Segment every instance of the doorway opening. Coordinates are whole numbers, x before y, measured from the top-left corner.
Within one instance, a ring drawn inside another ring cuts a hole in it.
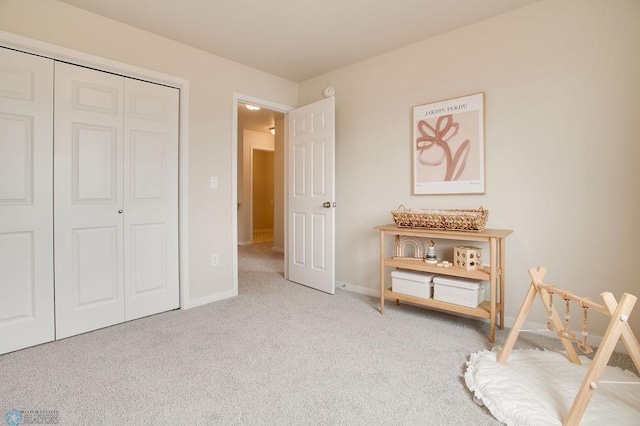
[[[247,216],[251,214],[247,205],[252,202],[246,189],[249,181],[247,175],[250,169],[242,160],[252,145],[243,140],[247,129],[239,124],[239,107],[243,106],[250,111],[258,111],[262,108],[283,113],[283,119],[275,121],[274,164],[275,173],[281,171],[283,176],[282,183],[278,183],[278,178],[274,177],[274,247],[279,236],[277,226],[282,225],[282,250],[284,254],[284,278],[312,288],[332,294],[335,293],[335,185],[335,100],[332,96],[295,109],[243,95],[234,94],[232,153],[232,196],[237,202],[233,207],[233,274],[234,295],[238,295],[238,254],[242,241],[250,242],[252,237],[247,238]],[[280,138],[282,149],[278,150],[277,143],[279,134],[286,137]],[[282,200],[281,219],[277,215],[280,206],[278,200]],[[276,191],[282,191],[281,199]],[[278,164],[279,152],[282,163]],[[285,136],[285,128],[289,129]],[[282,131],[277,130],[282,125]]]
[[[249,245],[259,242],[271,242],[274,251],[284,253],[284,113],[242,102],[237,102],[238,175],[238,200],[237,205],[238,245]]]
[[[236,296],[238,291],[239,254],[243,255],[243,267],[249,253],[258,247],[257,258],[265,258],[277,255],[286,266],[285,191],[286,174],[285,153],[286,115],[294,108],[245,95],[234,94],[233,124],[235,132],[233,139],[233,183],[232,190],[236,200],[233,213],[233,289]],[[267,150],[273,152],[273,195],[268,198],[268,204],[273,212],[272,228],[273,232],[272,242],[255,244],[262,236],[258,235],[254,236],[254,227],[258,232],[261,228],[255,226],[253,218],[253,201],[251,180],[251,161],[254,153]],[[278,273],[284,274],[286,267],[278,267]],[[258,107],[261,109],[248,109],[247,105]],[[255,259],[254,253],[250,256]]]

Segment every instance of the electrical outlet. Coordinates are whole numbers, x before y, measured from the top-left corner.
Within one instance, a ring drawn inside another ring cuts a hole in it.
[[[219,255],[217,254],[212,254],[211,257],[211,266],[218,266],[219,264]]]
[[[218,189],[218,177],[216,177],[212,176],[211,178],[210,176],[210,189]]]

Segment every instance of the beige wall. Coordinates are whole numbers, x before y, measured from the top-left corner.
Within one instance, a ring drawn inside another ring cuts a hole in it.
[[[253,150],[253,179],[252,177],[253,185],[252,191],[253,203],[253,231],[273,231],[274,227],[274,216],[273,212],[274,196],[274,152],[269,150]]]
[[[392,221],[390,211],[401,205],[428,208],[476,208],[481,205],[490,211],[488,227],[515,230],[507,240],[507,317],[515,317],[529,283],[527,269],[540,265],[548,268],[548,281],[595,300],[607,289],[618,298],[626,291],[640,296],[640,275],[637,268],[640,207],[640,167],[636,164],[640,155],[640,1],[548,0],[390,53],[311,80],[299,85],[299,105],[321,99],[323,87],[334,86],[336,94],[337,240],[337,280],[352,289],[378,294],[378,235],[371,227]],[[411,186],[411,106],[479,92],[485,92],[486,195],[413,196]],[[590,332],[602,336],[605,327],[600,315],[591,314]],[[538,302],[530,319],[546,324],[546,314]],[[636,334],[640,334],[640,306],[630,319]]]
[[[237,214],[232,195],[232,93],[237,92],[284,105],[302,105],[322,98],[322,89],[330,85],[336,89],[337,152],[337,280],[356,290],[377,294],[378,246],[374,225],[391,222],[390,211],[400,205],[433,208],[485,207],[490,210],[489,227],[514,229],[507,241],[507,317],[515,316],[529,281],[526,272],[531,266],[547,266],[549,281],[596,300],[601,291],[611,290],[618,299],[623,292],[640,293],[636,267],[640,197],[640,170],[635,163],[640,154],[637,142],[640,131],[640,78],[640,3],[634,0],[549,0],[389,53],[298,85],[157,36],[77,9],[53,0],[0,0],[0,29],[47,42],[190,80],[189,167],[189,240],[191,299],[207,301],[232,291],[232,216]],[[486,93],[486,195],[411,196],[411,106],[478,92]],[[546,322],[544,310],[536,304],[532,320]],[[637,311],[630,319],[635,332],[640,335],[640,315]],[[605,325],[594,318],[592,332],[602,336]],[[219,190],[209,190],[209,176],[219,176]],[[210,253],[220,253],[220,266],[210,267]]]
[[[236,107],[233,103],[233,92],[241,93],[285,105],[295,105],[297,98],[297,85],[293,83],[135,28],[106,19],[54,0],[0,0],[0,29],[9,32],[151,70],[190,80],[189,121],[189,259],[190,299],[197,304],[230,295],[233,291],[233,258],[236,248],[232,243],[232,215],[236,215],[236,207],[232,203],[232,131],[232,113]],[[211,175],[219,178],[219,189],[212,191],[209,187]],[[219,253],[220,264],[216,268],[211,266],[211,253]]]

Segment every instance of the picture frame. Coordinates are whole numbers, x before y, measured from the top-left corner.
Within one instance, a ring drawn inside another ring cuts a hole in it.
[[[484,92],[470,95],[449,99],[413,107],[412,131],[413,191],[414,195],[451,194],[485,194],[484,143]]]

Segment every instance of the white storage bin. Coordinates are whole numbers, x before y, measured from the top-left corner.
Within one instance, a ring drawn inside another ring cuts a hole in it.
[[[434,300],[441,301],[473,308],[477,307],[484,299],[484,283],[479,280],[468,279],[448,276],[440,276],[433,278],[434,286]]]
[[[423,298],[430,298],[432,294],[432,280],[436,275],[427,273],[403,270],[395,270],[391,272],[392,282],[392,291],[412,296]]]

